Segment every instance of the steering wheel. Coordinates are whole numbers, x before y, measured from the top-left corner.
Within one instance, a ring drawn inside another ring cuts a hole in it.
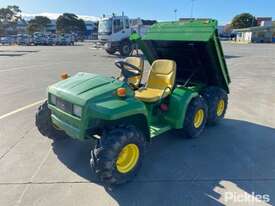
[[[115,63],[115,64],[121,71],[121,73],[124,77],[126,82],[129,78],[141,75],[141,72],[139,68],[134,65],[133,65],[129,63],[124,60],[117,60]]]

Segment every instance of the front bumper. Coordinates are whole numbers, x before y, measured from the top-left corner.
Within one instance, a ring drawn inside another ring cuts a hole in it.
[[[78,118],[72,115],[65,112],[54,106],[49,104],[48,106],[52,113],[51,118],[54,125],[63,130],[66,134],[75,139],[77,139],[84,140],[86,135],[85,132],[87,130],[83,129],[83,125],[81,119]]]
[[[63,121],[56,116],[55,115],[51,115],[51,117],[53,124],[57,126],[57,127],[63,129],[66,134],[75,139],[83,139],[83,138],[80,134],[80,129],[72,126],[72,125],[69,124]]]
[[[111,49],[119,49],[120,43],[121,42],[117,42],[111,41],[113,42],[100,40],[96,42],[95,45],[97,48],[101,48],[106,50]]]

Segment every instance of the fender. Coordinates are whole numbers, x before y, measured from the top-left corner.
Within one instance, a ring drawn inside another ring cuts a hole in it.
[[[198,93],[188,88],[181,87],[174,89],[173,93],[170,98],[169,109],[169,110],[166,116],[165,114],[165,119],[169,122],[172,127],[173,128],[177,129],[181,129],[183,126],[184,121],[185,119],[185,115],[187,111],[189,104],[192,100],[195,97],[199,95]]]
[[[144,103],[134,98],[130,98],[126,99],[110,99],[109,101],[105,101],[96,103],[89,106],[89,110],[90,114],[86,122],[93,122],[94,119],[98,120],[98,124],[105,126],[117,125],[125,123],[129,123],[134,125],[144,132],[147,141],[150,141],[150,136],[148,120],[148,115],[147,110]]]
[[[89,106],[90,117],[93,118],[105,120],[115,120],[130,116],[132,115],[141,114],[147,117],[147,111],[145,106],[144,103],[134,98],[129,98],[127,99],[110,99],[106,101],[106,100],[101,102],[93,103]]]

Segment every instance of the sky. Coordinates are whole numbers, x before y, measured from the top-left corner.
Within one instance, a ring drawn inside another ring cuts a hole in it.
[[[0,0],[0,7],[5,7],[8,5],[18,5],[24,13],[32,14],[45,13],[58,13],[71,12],[78,15],[95,16],[99,17],[104,14],[109,15],[113,13],[120,14],[124,11],[125,14],[131,18],[135,18],[140,17],[144,19],[152,19],[164,21],[175,20],[175,15],[174,10],[177,9],[177,17],[191,17],[192,0],[133,0],[129,1],[125,0],[67,0]],[[244,12],[249,12],[256,16],[271,16],[275,20],[275,0],[230,0],[232,1],[224,0],[194,0],[193,7],[193,17],[202,18],[214,18],[218,20],[220,24],[225,24],[230,22],[235,15]]]

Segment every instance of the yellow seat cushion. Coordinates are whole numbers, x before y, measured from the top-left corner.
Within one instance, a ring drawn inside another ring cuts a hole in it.
[[[176,65],[175,61],[171,60],[157,60],[153,62],[151,70],[149,74],[148,81],[145,87],[140,89],[139,90],[135,92],[135,97],[142,101],[147,102],[155,102],[163,98],[167,97],[170,93],[174,85],[176,72]]]
[[[163,97],[163,98],[168,96],[170,94],[170,90],[166,90],[165,93],[163,90],[157,89],[147,88],[143,88],[135,92],[135,97],[141,100],[141,101],[148,102],[155,102],[159,100]]]

